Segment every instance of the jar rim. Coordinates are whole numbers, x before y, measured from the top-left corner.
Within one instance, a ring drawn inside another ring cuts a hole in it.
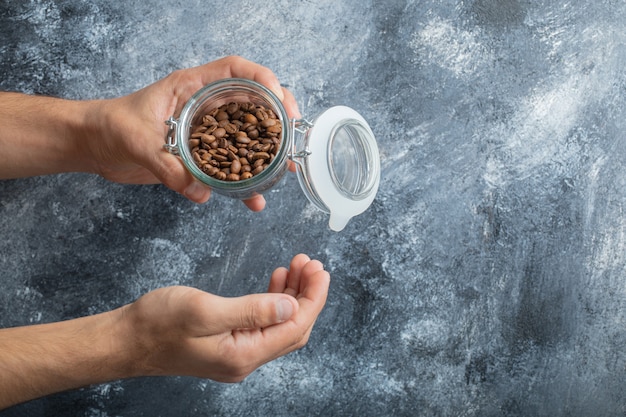
[[[289,135],[289,121],[286,111],[279,98],[269,89],[256,81],[240,78],[226,78],[209,83],[197,91],[187,102],[181,111],[176,133],[179,153],[185,165],[195,178],[207,185],[217,192],[233,196],[237,198],[248,198],[255,194],[266,190],[259,188],[260,184],[270,181],[276,174],[276,166],[285,165],[289,151],[289,147],[287,143]],[[258,104],[263,104],[274,111],[282,126],[280,135],[281,144],[275,156],[266,169],[251,178],[237,181],[223,181],[212,177],[203,172],[194,162],[191,153],[187,144],[191,133],[192,126],[198,116],[202,116],[202,109],[218,107],[229,102],[242,102],[239,98],[246,98]]]

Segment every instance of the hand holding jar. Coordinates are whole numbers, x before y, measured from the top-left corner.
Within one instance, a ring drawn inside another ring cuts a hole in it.
[[[272,71],[265,67],[239,57],[227,57],[198,67],[177,71],[149,86],[130,95],[112,100],[101,102],[102,111],[95,115],[94,123],[99,124],[105,140],[89,142],[89,153],[94,164],[95,172],[110,180],[125,183],[162,183],[193,201],[201,203],[207,201],[210,195],[210,188],[192,176],[184,166],[180,158],[163,151],[163,138],[167,135],[168,128],[164,122],[171,114],[178,114],[193,94],[207,84],[224,78],[239,77],[255,81],[267,87],[282,101],[289,117],[299,117],[298,109],[292,94],[281,86]],[[265,201],[261,194],[243,201],[251,210],[258,211],[264,209]]]
[[[15,178],[64,172],[88,172],[98,174],[114,182],[138,184],[161,183],[196,202],[206,202],[210,196],[210,188],[193,177],[185,168],[180,159],[163,150],[163,139],[169,130],[164,122],[171,114],[178,113],[193,94],[208,83],[228,77],[242,77],[263,84],[281,99],[290,117],[299,117],[296,103],[290,92],[282,88],[272,71],[262,66],[239,57],[227,57],[198,67],[178,71],[132,94],[116,99],[80,101],[3,92],[0,109],[5,136],[0,136],[0,144],[3,150],[0,168],[0,179]],[[244,202],[251,210],[258,211],[264,209],[265,201],[260,194]],[[37,149],[38,159],[35,165],[26,149]]]

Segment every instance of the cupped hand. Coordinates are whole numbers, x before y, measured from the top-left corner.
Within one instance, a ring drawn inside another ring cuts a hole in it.
[[[314,324],[326,301],[330,278],[320,262],[300,253],[293,258],[289,268],[278,268],[272,274],[267,293],[231,298],[225,298],[188,287],[170,287],[154,291],[125,307],[124,315],[136,354],[136,375],[189,375],[225,382],[238,382],[265,363],[302,347],[307,343]]]
[[[132,94],[115,99],[101,101],[97,112],[92,113],[92,123],[103,139],[89,142],[89,152],[94,165],[94,171],[106,178],[116,182],[141,184],[162,183],[171,189],[180,193],[195,202],[202,203],[210,198],[210,189],[192,176],[185,168],[180,158],[165,151],[163,147],[168,128],[164,122],[171,116],[177,116],[189,98],[206,84],[221,79],[233,77],[250,79],[259,82],[274,92],[283,103],[289,117],[300,117],[294,96],[286,89],[282,88],[273,72],[265,67],[237,56],[231,56],[197,67],[175,71],[168,76]],[[244,202],[251,210],[258,211],[264,208],[266,200],[260,195]]]

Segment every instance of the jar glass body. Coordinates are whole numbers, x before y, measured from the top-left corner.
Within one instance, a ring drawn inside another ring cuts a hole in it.
[[[182,110],[176,126],[176,134],[177,151],[187,169],[199,180],[210,187],[215,192],[232,198],[247,199],[266,191],[275,185],[283,176],[287,170],[289,152],[291,148],[293,139],[286,110],[279,99],[267,88],[255,82],[244,79],[225,79],[207,85],[191,97]],[[280,146],[271,161],[263,171],[249,178],[235,181],[227,181],[219,180],[207,174],[200,169],[194,160],[191,150],[188,144],[194,127],[202,124],[202,119],[208,112],[225,104],[250,102],[272,110],[277,117],[281,125],[280,140]]]

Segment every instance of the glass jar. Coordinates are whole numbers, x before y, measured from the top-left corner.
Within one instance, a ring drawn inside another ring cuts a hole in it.
[[[276,95],[261,84],[246,79],[228,78],[208,84],[193,95],[185,105],[177,119],[172,116],[166,122],[169,127],[165,148],[172,153],[179,155],[188,171],[200,181],[212,188],[215,193],[238,199],[247,199],[271,189],[281,178],[287,170],[289,161],[295,163],[298,180],[305,195],[317,208],[330,215],[329,225],[332,230],[341,231],[351,218],[365,211],[371,204],[377,192],[380,179],[380,159],[377,145],[373,133],[364,118],[353,109],[343,106],[336,106],[326,110],[312,121],[304,119],[289,119],[283,105]],[[280,146],[264,170],[250,178],[236,181],[219,180],[203,172],[195,162],[189,144],[193,127],[201,123],[202,118],[211,110],[225,104],[250,102],[272,110],[281,124]]]

